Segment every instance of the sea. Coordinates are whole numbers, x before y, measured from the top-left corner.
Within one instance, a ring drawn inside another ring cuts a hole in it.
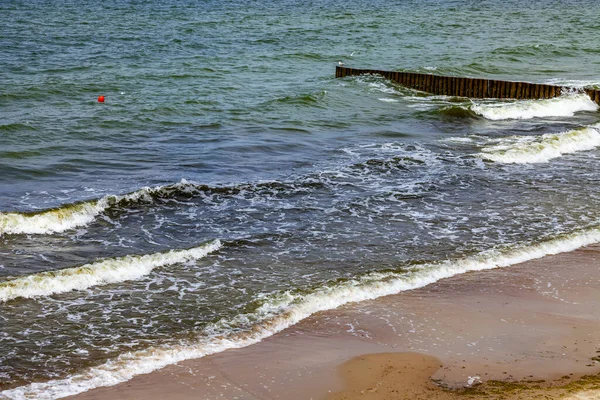
[[[600,112],[581,88],[600,88],[600,2],[589,0],[476,0],[270,0],[77,0],[0,0],[0,399],[55,399],[127,380],[177,362],[254,344],[319,311],[416,288],[469,271],[502,267],[600,242]],[[544,100],[485,100],[428,95],[373,75],[335,79],[337,63],[352,67],[566,85],[562,97]]]

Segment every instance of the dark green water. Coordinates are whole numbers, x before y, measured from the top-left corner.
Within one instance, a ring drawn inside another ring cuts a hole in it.
[[[255,342],[319,310],[413,288],[465,270],[488,268],[600,241],[598,229],[600,114],[586,96],[573,93],[554,100],[513,102],[475,101],[416,93],[374,76],[334,79],[335,65],[341,60],[349,66],[583,86],[600,87],[600,3],[589,1],[522,2],[460,1],[259,2],[191,1],[24,2],[0,1],[0,391],[0,398],[57,398],[101,385],[111,385],[176,361]],[[258,326],[260,334],[247,334]]]

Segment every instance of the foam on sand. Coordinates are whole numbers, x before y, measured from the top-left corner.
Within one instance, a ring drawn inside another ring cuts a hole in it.
[[[48,271],[16,278],[6,281],[0,282],[0,302],[4,302],[18,298],[30,298],[44,296],[76,290],[84,290],[93,286],[115,283],[138,279],[148,274],[154,269],[158,267],[200,259],[210,253],[219,249],[221,245],[219,239],[200,246],[183,250],[172,250],[165,252],[146,255],[129,255],[117,258],[110,258],[81,266],[54,271]]]
[[[244,347],[258,342],[306,318],[315,312],[333,309],[347,303],[372,299],[422,287],[442,279],[467,272],[508,266],[549,255],[572,251],[580,247],[600,242],[600,228],[593,228],[536,244],[502,251],[496,250],[461,259],[422,265],[403,272],[372,273],[343,282],[324,286],[308,293],[286,291],[265,297],[261,305],[253,313],[237,315],[234,319],[220,321],[199,332],[195,339],[172,346],[157,346],[139,351],[125,353],[96,367],[89,368],[66,378],[31,384],[0,392],[0,398],[19,400],[32,398],[43,400],[65,397],[103,386],[111,386],[131,379],[137,375],[148,373],[174,363],[188,359],[201,357],[230,349]]]
[[[565,400],[600,400],[600,390],[585,390],[578,393],[572,394],[567,395],[564,399]]]
[[[547,134],[539,136],[513,136],[501,140],[500,143],[490,147],[483,148],[480,156],[485,159],[501,163],[514,163],[518,164],[537,163],[547,162],[552,159],[560,157],[565,154],[591,150],[600,146],[600,125],[595,125],[556,134]]]
[[[589,98],[588,94],[568,94],[556,98],[540,100],[526,100],[509,102],[478,104],[471,106],[471,110],[487,119],[493,120],[530,119],[534,118],[553,117],[572,117],[576,112],[585,111],[597,111],[599,106]]]

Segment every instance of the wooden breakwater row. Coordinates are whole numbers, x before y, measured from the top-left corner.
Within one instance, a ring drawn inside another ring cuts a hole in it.
[[[417,73],[350,68],[343,66],[336,66],[336,78],[368,74],[375,74],[380,75],[403,86],[414,89],[438,95],[478,98],[519,99],[547,99],[560,96],[564,91],[574,89],[563,86],[486,79],[443,76]],[[600,90],[584,88],[584,90],[593,101],[600,105]]]

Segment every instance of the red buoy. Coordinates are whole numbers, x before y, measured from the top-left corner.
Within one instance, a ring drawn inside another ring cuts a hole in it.
[[[98,98],[98,102],[104,103],[103,102],[105,101],[105,97],[102,95],[101,94]]]

